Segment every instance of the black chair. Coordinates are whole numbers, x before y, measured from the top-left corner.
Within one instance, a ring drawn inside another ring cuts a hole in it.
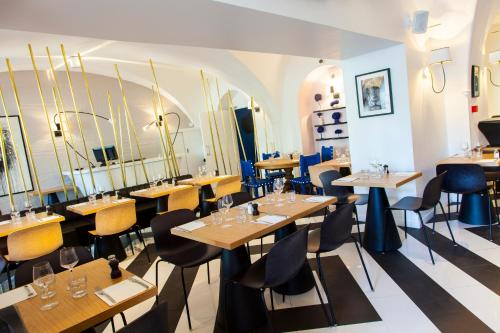
[[[33,282],[32,268],[36,264],[43,261],[48,261],[52,267],[53,270],[56,274],[65,270],[65,269],[60,266],[60,259],[59,250],[58,250],[41,257],[24,262],[17,267],[15,271],[15,284],[16,288]],[[74,247],[79,260],[77,266],[90,262],[94,260],[90,252],[87,248],[82,246],[77,246],[79,247]]]
[[[270,289],[280,286],[296,276],[307,261],[306,257],[307,251],[307,241],[309,225],[282,239],[275,244],[267,254],[254,263],[244,272],[236,276],[225,286],[226,290],[225,294],[226,298],[225,302],[226,310],[230,307],[227,288],[232,285],[241,285],[253,289],[260,290],[262,301],[266,309],[266,315],[269,323],[272,329],[272,322],[269,315],[265,301],[264,294],[265,289]],[[330,319],[316,282],[314,281],[316,291],[320,299],[326,318],[330,323]],[[226,327],[228,332],[232,331],[226,316]],[[271,307],[274,311],[274,305],[271,289]]]
[[[233,207],[238,206],[248,202],[252,201],[253,199],[251,194],[247,192],[235,192],[237,193],[232,193],[231,195],[233,202],[232,208]]]
[[[155,269],[156,285],[158,285],[158,264],[163,261],[181,267],[181,276],[189,327],[191,330],[191,322],[186,289],[184,275],[184,269],[198,266],[207,263],[208,282],[210,283],[210,275],[208,263],[221,255],[221,249],[195,241],[180,237],[171,234],[171,229],[180,225],[196,220],[196,216],[193,211],[186,209],[179,209],[157,216],[151,220],[151,226],[157,252],[160,259],[156,262]]]
[[[421,211],[432,209],[434,210],[433,219],[433,231],[435,228],[435,224],[436,206],[439,205],[444,216],[445,216],[445,220],[451,236],[453,245],[457,245],[450,227],[449,222],[441,202],[440,201],[441,192],[446,172],[443,172],[429,181],[424,190],[422,197],[404,197],[393,205],[388,208],[391,210],[404,210],[404,219],[405,239],[407,236],[407,211],[412,211],[417,214],[418,214],[430,256],[433,264],[435,264],[429,239],[424,224],[421,213]]]
[[[368,202],[368,194],[354,194],[350,191],[351,187],[341,186],[336,186],[331,184],[334,180],[344,177],[339,171],[334,170],[330,170],[321,173],[319,177],[322,183],[323,187],[324,194],[328,196],[333,196],[337,197],[337,201],[334,206],[338,207],[354,202],[355,204],[353,211],[355,215],[358,233],[358,237],[361,248],[362,246],[362,242],[360,228],[359,223],[359,219],[357,211],[356,206],[366,205]]]
[[[488,184],[488,190],[492,192],[493,204],[494,202],[495,210],[495,214],[497,222],[498,222],[498,216],[499,212],[498,207],[498,201],[497,203],[498,197],[498,183],[500,180],[500,167],[483,167],[483,169],[485,173],[486,180]]]
[[[332,320],[334,324],[336,322],[332,307],[329,293],[324,275],[320,257],[321,253],[330,252],[340,247],[350,239],[353,239],[370,287],[373,292],[374,289],[363,259],[357,240],[352,234],[352,216],[355,205],[352,202],[338,207],[337,209],[326,216],[320,228],[313,230],[309,235],[307,252],[315,254],[319,273],[319,276],[327,297]]]
[[[162,302],[129,324],[125,326],[116,332],[123,333],[128,333],[151,332],[169,332],[168,327],[168,308],[167,303]]]

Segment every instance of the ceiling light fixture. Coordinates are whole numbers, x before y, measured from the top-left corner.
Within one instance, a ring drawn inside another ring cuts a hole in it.
[[[489,60],[490,64],[495,65],[500,64],[500,50],[495,50],[497,51],[490,52],[489,55]],[[488,67],[486,67],[486,68],[489,73],[489,80],[492,85],[496,87],[500,87],[500,84],[495,83],[492,79],[492,72],[490,68]]]
[[[417,10],[419,11],[415,11],[413,15],[413,19],[410,19],[412,32],[415,34],[423,34],[427,32],[428,25],[429,11],[425,10]]]
[[[428,64],[429,68],[429,72],[431,77],[431,82],[432,88],[435,93],[441,93],[444,91],[446,84],[446,75],[444,67],[444,63],[452,61],[449,47],[444,47],[440,48],[431,50],[429,62]],[[442,89],[436,90],[434,86],[434,79],[432,71],[430,67],[435,64],[439,64],[441,67],[443,75],[443,84]]]

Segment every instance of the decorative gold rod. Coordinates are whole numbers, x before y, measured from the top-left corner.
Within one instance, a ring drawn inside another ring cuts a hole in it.
[[[133,133],[136,145],[139,155],[142,166],[146,181],[146,183],[150,183],[148,178],[143,156],[137,136],[135,126],[132,120],[125,93],[122,80],[118,69],[118,65],[116,63],[115,65],[115,69],[117,76],[120,88],[122,95],[122,99],[124,104],[125,118],[130,122],[129,126]],[[137,179],[136,177],[136,181],[137,183]]]
[[[124,111],[125,120],[127,131],[130,151],[134,174],[135,180],[135,185],[138,185],[138,179],[135,162],[133,155],[133,148],[130,128],[129,119],[125,110]]]
[[[120,148],[115,120],[111,95],[109,91],[107,91],[108,106],[109,108],[110,117],[113,129],[113,134],[115,142],[115,144],[118,154],[118,159],[120,166],[121,173],[122,177],[123,187],[127,187],[126,182],[125,171],[123,163],[123,156],[120,156]]]
[[[65,150],[69,165],[70,169],[71,176],[73,188],[74,194],[75,192],[75,196],[78,200],[78,190],[76,186],[76,183],[73,170],[73,166],[67,143],[66,131],[62,122],[61,111],[62,106],[60,106],[60,101],[58,101],[56,88],[54,86],[52,89],[53,97],[57,113],[58,118],[60,122],[60,126],[62,135],[63,137]]]
[[[60,104],[60,108],[64,117],[64,121],[68,128],[68,134],[69,142],[73,148],[73,150],[78,169],[80,176],[85,196],[88,195],[82,172],[82,168],[80,164],[79,157],[77,152],[75,143],[73,137],[71,124],[68,120],[67,114],[64,108],[64,103],[63,101],[58,78],[56,74],[55,68],[53,64],[51,55],[50,51],[48,47],[46,47],[46,51],[51,69],[52,77],[54,79],[57,95],[57,99]],[[65,139],[64,143],[67,151],[68,148],[68,143]],[[59,119],[62,125],[63,120],[60,116]],[[77,199],[78,197],[78,192],[74,192]],[[74,170],[71,166],[71,172],[74,173]]]
[[[226,166],[222,147],[221,143],[220,136],[216,119],[215,111],[213,103],[212,95],[209,80],[207,77],[207,86],[209,94],[211,107],[212,117],[213,117],[214,125],[216,132],[217,139],[218,143],[224,170],[224,174],[227,174]]]
[[[11,137],[14,154],[17,162],[18,170],[19,173],[21,177],[24,191],[26,199],[29,200],[29,195],[28,195],[26,183],[24,173],[22,169],[19,157],[17,145],[14,139],[13,132],[11,124],[9,117],[10,117],[7,109],[3,92],[1,86],[0,88],[0,97],[6,118],[7,127]]]
[[[174,170],[177,176],[179,176],[180,172],[172,140],[170,134],[167,120],[167,116],[165,110],[161,96],[159,84],[157,78],[156,71],[152,59],[149,59],[150,66],[152,71],[156,87],[156,91],[158,96],[160,106],[162,113],[163,118],[165,135],[167,143],[169,147],[170,153],[172,157]]]
[[[9,72],[11,84],[13,90],[19,114],[22,131],[25,137],[28,150],[28,160],[30,164],[34,174],[39,198],[41,205],[44,206],[44,200],[42,192],[39,181],[38,172],[34,161],[32,149],[30,140],[27,131],[23,113],[15,80],[11,64],[9,59],[7,57],[6,62]],[[17,163],[20,163],[19,159]]]
[[[127,175],[126,168],[124,164],[125,163],[124,146],[123,140],[122,125],[120,107],[119,103],[117,106],[117,115],[119,128],[120,150],[121,150],[122,162],[125,173],[124,174],[125,184],[127,181]],[[135,165],[133,165],[134,173],[135,175]]]
[[[254,134],[255,154],[256,155],[255,162],[259,161],[259,149],[258,142],[259,144],[257,129],[255,111],[255,105],[253,95],[251,98],[251,112],[253,120]]]
[[[233,122],[231,115],[232,110],[231,109],[230,94],[228,89],[227,100],[227,113],[228,119],[231,135],[234,158],[236,158],[237,163],[236,164],[237,173],[240,174],[240,166],[239,159],[240,159],[237,147],[237,142],[234,125]]]
[[[207,93],[205,84],[205,80],[203,72],[203,70],[200,70],[201,79],[204,96],[205,106],[207,111],[207,115],[209,126],[213,152],[216,165],[217,173],[219,170],[219,168],[215,143],[213,132],[210,115],[210,109],[209,109]]]
[[[227,139],[227,133],[225,124],[223,111],[222,106],[222,102],[220,94],[220,89],[218,80],[216,77],[216,83],[217,93],[219,106],[220,120],[221,118],[223,137],[225,143]],[[230,174],[232,174],[231,157],[230,149],[229,145],[226,144],[225,146],[227,150],[228,161]]]
[[[5,143],[5,139],[3,133],[3,127],[0,121],[0,132],[1,150],[3,163],[3,167],[5,171],[6,181],[8,189],[8,193],[11,211],[15,211],[15,205],[13,195],[12,186],[10,177],[10,173],[8,164],[6,150]]]
[[[79,131],[82,141],[83,145],[88,168],[93,188],[93,192],[96,192],[96,186],[90,161],[87,147],[82,124],[79,111],[77,104],[71,76],[69,67],[65,51],[63,44],[60,45],[65,67],[68,81],[69,85],[75,113],[78,125]]]
[[[94,122],[97,132],[105,164],[109,180],[111,184],[112,190],[115,191],[115,187],[113,179],[111,172],[109,163],[104,146],[104,143],[101,132],[97,117],[95,110],[95,106],[87,76],[85,71],[83,61],[81,57],[80,53],[77,54],[79,61],[82,75],[85,87],[86,87],[91,112],[93,116]]]
[[[163,159],[165,171],[166,178],[168,174],[170,178],[171,176],[172,178],[172,166],[170,162],[168,151],[165,145],[164,139],[159,120],[157,109],[156,97],[155,93],[154,86],[152,86],[152,93],[153,91],[152,97],[153,109],[156,125],[158,131],[162,149],[164,156],[164,161]],[[167,170],[167,163],[168,165],[168,173]],[[166,124],[163,125],[166,126]]]
[[[267,153],[269,153],[268,138],[268,134],[267,119],[266,114],[267,116],[267,111],[265,114],[263,110],[261,110],[263,118],[264,124],[265,143],[266,154]]]
[[[234,120],[235,125],[236,123],[236,127],[238,135],[244,158],[245,161],[247,161],[247,158],[245,149],[240,130],[238,121],[236,116],[235,111],[234,105],[232,100],[232,96],[229,90],[228,91],[229,97],[232,113]]]
[[[47,107],[43,93],[42,87],[39,76],[38,69],[36,65],[35,59],[33,51],[31,44],[28,44],[28,47],[30,55],[35,76],[40,97],[42,105],[42,109],[43,109],[47,124],[50,135],[51,141],[56,159],[57,164],[61,183],[63,187],[63,191],[67,202],[69,200],[64,178],[59,156],[56,145],[54,135],[52,129],[48,112]]]

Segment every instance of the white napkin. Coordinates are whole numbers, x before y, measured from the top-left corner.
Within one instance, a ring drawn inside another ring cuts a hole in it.
[[[414,172],[395,172],[394,175],[399,176],[410,176],[414,174]]]
[[[335,197],[329,196],[314,196],[303,200],[304,202],[315,203],[321,203],[325,202],[334,198]]]
[[[35,297],[37,294],[33,287],[29,284],[24,286],[23,286],[7,292],[0,294],[0,309],[5,308],[14,304],[18,303],[27,299]],[[33,296],[28,296],[29,292],[31,292]]]
[[[143,189],[135,191],[135,193],[140,193],[145,192],[149,189]]]
[[[1,221],[0,224],[1,225],[11,224],[10,223],[12,222],[9,220],[5,221]]]
[[[55,218],[55,216],[45,216],[47,217],[38,218],[38,221],[43,222],[49,221]]]
[[[103,289],[102,291],[111,297],[116,303],[111,302],[109,298],[104,295],[100,294],[96,291],[95,293],[97,297],[98,297],[110,306],[115,305],[140,293],[147,289],[147,288],[139,283],[135,282],[130,279],[128,279]],[[146,285],[151,286],[150,283],[138,277],[132,277],[135,279]]]
[[[259,217],[255,222],[255,223],[260,224],[275,224],[283,221],[287,219],[287,216],[277,215],[264,215],[266,216]]]
[[[113,200],[114,203],[118,203],[130,201],[132,199],[128,198],[121,198],[123,199]]]
[[[193,221],[176,227],[176,229],[180,230],[181,231],[190,232],[195,230],[206,226],[206,224],[204,222],[200,221]]]
[[[341,178],[335,180],[335,181],[342,182],[351,182],[357,179],[357,177],[349,176]]]
[[[477,163],[480,164],[484,164],[493,163],[497,161],[498,160],[492,159],[480,159],[482,160],[478,160]]]
[[[89,204],[89,202],[84,202],[80,203],[69,206],[67,207],[76,207],[83,206]]]

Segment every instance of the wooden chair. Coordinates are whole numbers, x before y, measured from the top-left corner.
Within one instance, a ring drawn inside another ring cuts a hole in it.
[[[215,197],[206,199],[204,200],[211,203],[217,203],[218,200],[224,196],[227,195],[239,192],[241,191],[241,182],[239,178],[235,177],[229,177],[229,178],[221,180],[217,185],[215,189]]]
[[[168,212],[181,209],[186,209],[194,211],[198,208],[199,204],[199,196],[197,187],[191,187],[183,190],[179,191],[173,193],[168,196],[167,201]]]

